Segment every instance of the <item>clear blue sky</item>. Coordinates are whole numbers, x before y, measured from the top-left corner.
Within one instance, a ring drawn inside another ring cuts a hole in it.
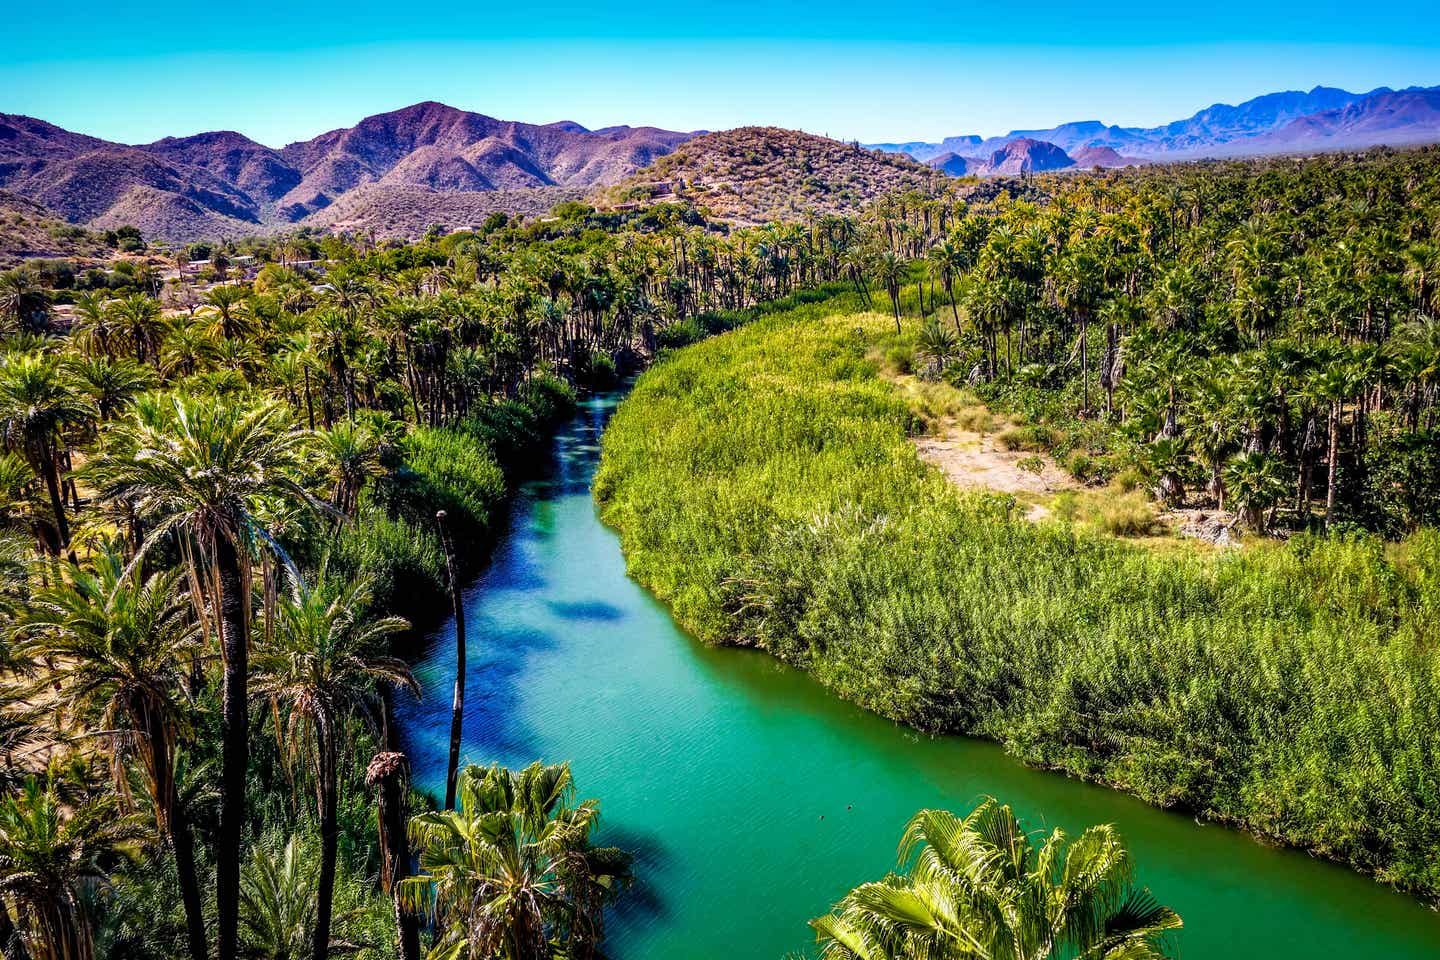
[[[1216,101],[1233,103],[1264,92],[1325,84],[1353,89],[1440,84],[1440,23],[1434,1],[1395,0],[1382,4],[1215,2],[936,3],[913,0],[742,0],[722,5],[653,0],[527,3],[514,0],[414,5],[373,0],[207,4],[29,0],[5,14],[7,39],[0,46],[0,112],[31,114],[79,131],[130,143],[215,129],[234,129],[274,146],[353,123],[363,116],[430,98],[498,117],[535,122],[569,119],[594,127],[625,122],[695,130],[764,122],[862,140],[932,139],[962,133],[992,134],[1080,119],[1149,125],[1180,118]]]

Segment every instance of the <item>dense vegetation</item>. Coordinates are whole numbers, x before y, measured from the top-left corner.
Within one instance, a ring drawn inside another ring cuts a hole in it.
[[[430,800],[412,796],[390,706],[415,686],[402,655],[407,624],[442,616],[456,578],[479,562],[513,473],[543,447],[549,426],[569,409],[577,387],[606,382],[654,348],[739,321],[757,303],[825,279],[823,263],[790,275],[751,254],[776,236],[731,234],[675,209],[607,216],[573,203],[538,225],[493,217],[484,230],[400,245],[300,235],[269,243],[196,247],[134,257],[122,283],[76,283],[87,275],[53,262],[5,273],[0,308],[0,690],[0,953],[49,960],[167,957],[419,956],[421,909],[429,911],[441,956],[593,956],[602,935],[601,906],[627,875],[624,855],[588,844],[595,802],[576,803],[565,767],[460,772],[460,807],[406,821]],[[411,878],[410,839],[426,874]],[[456,859],[453,836],[467,837],[466,861]]]
[[[917,415],[879,373],[874,354],[893,344],[894,319],[859,313],[853,296],[796,309],[676,353],[644,375],[609,427],[595,490],[606,519],[620,529],[631,572],[671,605],[677,618],[707,641],[752,644],[805,668],[838,692],[882,714],[932,730],[962,731],[996,739],[1028,761],[1116,784],[1159,804],[1183,806],[1340,859],[1431,896],[1440,890],[1435,857],[1440,835],[1433,765],[1440,719],[1440,668],[1431,643],[1440,624],[1440,535],[1424,529],[1397,545],[1366,535],[1297,535],[1288,542],[1223,554],[1190,549],[1159,554],[1059,522],[1035,525],[1019,517],[1009,497],[959,494],[920,461],[907,438]]]

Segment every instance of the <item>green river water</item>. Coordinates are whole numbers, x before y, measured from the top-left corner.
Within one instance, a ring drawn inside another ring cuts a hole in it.
[[[659,603],[626,576],[617,536],[599,522],[589,492],[602,430],[618,396],[591,398],[558,437],[553,465],[516,498],[509,527],[486,570],[465,593],[469,650],[463,759],[478,763],[570,760],[582,795],[601,800],[603,840],[633,851],[638,882],[609,913],[607,951],[616,960],[775,960],[814,943],[807,923],[857,882],[878,878],[892,866],[901,829],[913,811],[931,805],[963,811],[988,794],[1011,804],[1032,827],[1114,823],[1130,843],[1145,883],[1186,921],[1175,942],[1180,957],[1230,960],[1350,958],[1440,958],[1440,915],[1361,876],[1293,851],[1269,848],[1240,833],[1149,807],[1120,793],[1023,767],[992,744],[960,737],[928,737],[870,715],[827,693],[807,676],[757,652],[707,648],[682,632]],[[431,635],[416,668],[424,697],[398,706],[418,785],[442,794],[453,672],[453,623]]]

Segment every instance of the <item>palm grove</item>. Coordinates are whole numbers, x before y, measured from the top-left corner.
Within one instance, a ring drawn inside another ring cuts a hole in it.
[[[263,265],[249,282],[230,277],[241,250],[214,250],[202,277],[161,280],[164,264],[144,263],[102,275],[45,263],[4,275],[5,342],[0,367],[4,708],[0,715],[0,946],[7,956],[83,960],[91,956],[290,957],[362,950],[414,958],[428,935],[438,956],[593,956],[603,935],[602,907],[628,874],[625,855],[590,844],[595,803],[577,801],[565,766],[459,771],[455,810],[426,813],[410,790],[390,708],[415,685],[397,645],[409,624],[447,606],[446,540],[473,549],[484,542],[508,478],[572,401],[574,384],[606,383],[622,365],[707,317],[827,279],[819,262],[795,274],[774,272],[776,232],[728,234],[677,208],[620,217],[569,204],[544,223],[522,226],[496,216],[482,229],[407,245],[299,237],[244,246]],[[415,854],[424,873],[407,877]]]

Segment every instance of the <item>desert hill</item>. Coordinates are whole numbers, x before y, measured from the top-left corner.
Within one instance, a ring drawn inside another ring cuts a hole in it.
[[[900,154],[886,153],[797,131],[771,127],[745,127],[695,137],[641,171],[596,195],[600,203],[622,204],[675,194],[711,211],[715,216],[741,223],[755,223],[792,218],[806,211],[825,213],[852,212],[872,198],[894,190],[934,191],[946,175]]]

